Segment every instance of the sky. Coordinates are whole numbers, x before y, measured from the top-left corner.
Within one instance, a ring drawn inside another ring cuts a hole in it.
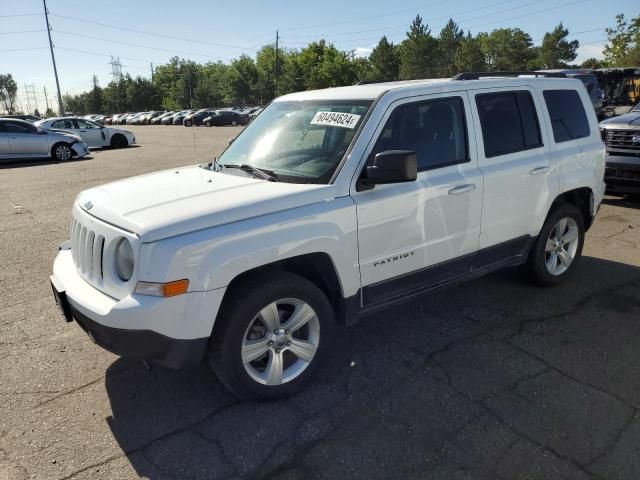
[[[616,13],[624,13],[628,19],[640,13],[638,0],[616,0],[615,7],[607,8],[611,3],[593,0],[411,0],[390,2],[381,0],[323,0],[317,3],[306,1],[247,0],[224,2],[209,0],[111,0],[107,2],[80,0],[47,0],[62,94],[77,94],[90,89],[92,76],[97,75],[100,85],[106,85],[112,78],[111,56],[120,58],[123,72],[150,78],[152,64],[162,64],[175,55],[203,63],[220,60],[226,62],[244,53],[253,56],[262,45],[273,42],[278,29],[282,48],[300,48],[312,41],[323,38],[342,50],[352,50],[362,56],[367,56],[383,34],[397,44],[403,39],[413,18],[419,13],[435,35],[451,17],[466,31],[476,33],[502,27],[518,27],[530,34],[535,44],[540,44],[544,34],[562,21],[569,30],[571,38],[581,41],[577,62],[590,57],[600,58],[606,40],[605,27],[614,26]],[[34,97],[26,94],[33,84],[38,109],[45,111],[45,87],[50,105],[55,106],[55,83],[45,24],[42,0],[0,0],[0,73],[11,73],[19,85],[19,102],[26,111],[27,99],[33,111]]]

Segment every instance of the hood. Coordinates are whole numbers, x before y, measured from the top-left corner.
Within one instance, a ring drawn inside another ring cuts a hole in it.
[[[600,122],[600,126],[604,128],[612,128],[625,127],[640,128],[640,111],[634,111],[626,114],[608,119]]]
[[[196,166],[190,166],[153,173],[108,184],[81,192],[76,201],[81,207],[91,201],[90,214],[108,223],[138,234],[144,242],[151,242],[186,233],[323,201],[331,197],[333,191],[331,185],[299,184],[267,181],[244,176],[213,172]]]

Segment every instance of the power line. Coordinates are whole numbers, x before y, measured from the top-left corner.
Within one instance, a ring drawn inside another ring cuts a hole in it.
[[[13,52],[29,51],[36,50],[41,50],[50,48],[48,47],[31,47],[29,48],[24,48],[12,49],[0,50],[0,53]]]
[[[38,29],[36,30],[28,30],[16,31],[0,32],[0,35],[23,34],[28,33],[38,33],[46,31],[47,30],[42,29]]]
[[[0,18],[6,18],[19,17],[38,16],[43,15],[40,13],[29,13],[25,14],[18,14],[4,15],[0,15]]]
[[[137,33],[152,36],[195,43],[225,48],[238,49],[246,49],[250,47],[246,46],[242,46],[225,44],[215,43],[200,40],[196,40],[184,37],[169,35],[134,29],[111,24],[104,23],[70,16],[55,14],[51,14],[52,16],[79,21],[115,29]]]
[[[177,53],[183,55],[198,56],[211,59],[220,60],[228,57],[216,57],[208,55],[184,51],[163,48],[137,44],[99,37],[72,32],[69,32],[60,30],[56,30],[56,33],[61,34],[90,39],[111,43],[115,43],[133,47],[142,48],[172,53]]]

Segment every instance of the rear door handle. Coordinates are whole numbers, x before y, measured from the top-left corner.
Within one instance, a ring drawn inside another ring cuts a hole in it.
[[[466,185],[462,185],[451,188],[448,192],[449,195],[457,195],[469,192],[475,190],[475,184],[464,184]]]
[[[550,166],[541,166],[539,167],[534,168],[530,171],[530,175],[538,175],[545,174],[549,172],[551,168]]]

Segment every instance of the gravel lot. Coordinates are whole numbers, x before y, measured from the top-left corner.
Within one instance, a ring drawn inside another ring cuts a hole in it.
[[[290,400],[263,404],[238,402],[204,366],[180,373],[157,367],[148,372],[141,363],[120,359],[92,344],[77,325],[64,323],[54,305],[48,280],[57,245],[66,240],[71,203],[80,190],[127,176],[209,160],[239,128],[133,127],[141,147],[95,152],[90,159],[60,164],[48,162],[0,163],[0,479],[263,478],[557,479],[640,479],[640,202],[608,198],[586,240],[584,257],[571,282],[557,288],[541,289],[524,284],[513,271],[504,271],[456,288],[445,290],[371,317],[348,329],[341,329],[332,359],[319,380]]]

